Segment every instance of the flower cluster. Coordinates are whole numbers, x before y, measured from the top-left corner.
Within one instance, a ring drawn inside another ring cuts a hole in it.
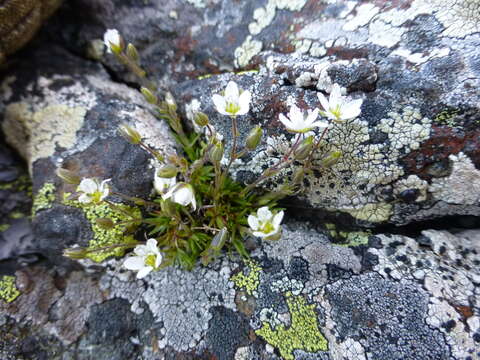
[[[230,179],[230,168],[235,161],[255,150],[261,142],[263,134],[262,127],[258,125],[251,129],[244,143],[240,145],[237,120],[249,113],[252,99],[251,91],[241,90],[234,81],[229,81],[224,90],[211,96],[211,100],[218,113],[229,117],[232,127],[229,155],[225,153],[224,136],[216,131],[209,121],[209,117],[201,111],[201,104],[197,99],[187,110],[187,116],[193,123],[199,134],[185,132],[174,97],[168,92],[163,101],[159,100],[154,84],[148,81],[145,70],[141,67],[139,53],[131,43],[126,44],[116,29],[108,29],[103,37],[108,54],[115,57],[137,77],[141,85],[140,91],[146,101],[154,107],[159,118],[167,121],[176,139],[183,149],[183,154],[164,156],[148,146],[134,128],[124,124],[119,127],[120,134],[131,144],[139,146],[152,155],[156,169],[152,183],[157,196],[147,200],[112,192],[109,185],[110,179],[101,181],[94,178],[81,178],[65,169],[59,169],[58,174],[65,182],[77,185],[78,201],[86,206],[104,203],[114,210],[120,210],[118,206],[106,198],[111,195],[146,207],[147,218],[135,216],[121,224],[125,226],[143,223],[149,227],[149,239],[140,244],[119,244],[113,245],[128,248],[134,247],[133,254],[127,257],[123,264],[126,269],[137,272],[136,277],[141,280],[151,272],[173,264],[178,264],[190,270],[199,258],[205,265],[219,254],[224,246],[235,249],[241,255],[248,256],[243,243],[246,236],[253,236],[268,240],[277,240],[281,237],[284,212],[278,208],[278,201],[297,192],[305,173],[312,170],[313,153],[320,149],[321,140],[334,123],[341,123],[360,116],[362,99],[352,100],[342,94],[342,88],[337,84],[333,85],[328,99],[318,92],[318,99],[322,108],[302,110],[295,104],[290,107],[288,114],[279,114],[279,120],[295,138],[291,146],[276,163],[268,168],[255,180],[246,186]],[[255,188],[262,182],[294,164],[301,165],[294,173],[291,179],[274,191],[266,191],[262,194]],[[102,251],[106,248],[92,250],[78,248],[66,249],[64,254],[74,259],[82,258],[90,251]],[[342,154],[334,152],[320,159],[320,165],[326,167],[336,162]],[[115,225],[111,219],[97,219],[97,225],[109,228]],[[317,138],[315,133],[319,128],[321,132]]]

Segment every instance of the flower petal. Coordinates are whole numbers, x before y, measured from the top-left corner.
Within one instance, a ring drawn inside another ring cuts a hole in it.
[[[149,254],[149,250],[147,246],[142,244],[141,245],[137,245],[134,249],[134,253],[139,256],[144,257],[145,257]]]
[[[257,215],[258,219],[261,223],[264,222],[270,221],[272,217],[272,213],[271,212],[267,206],[263,207],[262,207],[257,210]]]
[[[317,96],[319,100],[321,105],[325,111],[328,111],[330,106],[329,102],[325,96],[321,93],[317,93]]]
[[[143,268],[137,273],[137,279],[141,279],[148,275],[153,269],[153,267],[151,266],[147,266]]]
[[[318,108],[317,108],[312,111],[309,111],[308,115],[305,121],[305,123],[309,125],[310,127],[317,118],[318,118],[319,110]]]
[[[97,191],[99,186],[97,182],[97,181],[94,180],[89,178],[84,178],[80,183],[77,189],[77,191],[79,191],[84,192],[89,194],[93,193]]]
[[[253,215],[249,215],[247,220],[249,225],[252,230],[258,230],[258,229],[260,225],[257,217]]]
[[[311,124],[312,129],[313,127],[328,128],[330,125],[330,123],[326,121],[317,121]]]
[[[239,89],[237,84],[233,81],[229,81],[225,89],[225,98],[226,102],[238,103],[239,99]]]
[[[226,103],[225,98],[218,94],[214,94],[212,97],[212,100],[218,112],[224,115],[228,115],[229,114],[225,111],[226,107]]]
[[[361,106],[364,100],[360,99],[356,99],[356,100],[351,101],[347,104],[345,104],[342,110],[341,115],[342,119],[346,120],[355,118],[359,116],[361,112]]]
[[[136,256],[131,256],[126,259],[123,264],[124,267],[130,270],[137,271],[138,271],[144,268],[145,266],[144,260],[142,257]]]
[[[292,122],[283,114],[279,114],[279,119],[282,124],[288,129],[294,128],[294,126]]]
[[[158,253],[155,259],[155,268],[158,268],[160,266],[163,259],[163,256],[159,253]]]
[[[335,83],[336,84],[333,84],[329,99],[329,107],[333,109],[342,104],[342,98],[341,89],[339,85]]]
[[[153,238],[151,238],[147,240],[146,245],[148,251],[150,252],[154,252],[158,251],[157,240]]]
[[[265,233],[256,231],[254,231],[253,234],[254,236],[263,238],[264,237],[266,236]]]
[[[275,228],[279,228],[278,227],[281,223],[284,215],[284,211],[280,211],[274,216],[272,222]]]
[[[245,91],[240,94],[239,101],[240,110],[237,113],[237,115],[244,115],[248,113],[250,106],[251,98],[251,94],[249,91]]]

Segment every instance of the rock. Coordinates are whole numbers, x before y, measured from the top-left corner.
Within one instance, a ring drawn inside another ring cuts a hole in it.
[[[27,278],[17,271],[17,287],[21,278],[23,293],[9,305],[0,305],[7,322],[5,326],[22,327],[27,320],[32,322],[30,333],[37,344],[40,327],[58,352],[82,359],[92,359],[92,350],[99,359],[117,359],[142,357],[146,359],[169,358],[203,359],[213,356],[219,359],[243,358],[324,359],[348,358],[354,360],[370,357],[401,359],[462,359],[479,357],[477,342],[480,331],[478,283],[480,276],[477,266],[480,234],[477,229],[454,234],[446,231],[426,230],[415,237],[387,234],[349,234],[350,242],[334,244],[328,233],[311,230],[308,225],[293,222],[285,227],[283,239],[275,242],[266,242],[253,252],[250,260],[225,259],[217,261],[206,268],[197,267],[192,273],[172,268],[153,273],[143,280],[135,280],[135,275],[120,268],[121,261],[111,260],[104,264],[104,272],[88,274],[78,272],[62,275],[36,267],[28,271]],[[13,348],[15,338],[4,339],[6,349]],[[77,347],[65,347],[76,339]]]
[[[339,2],[331,3],[303,0],[288,2],[278,0],[242,2],[226,1],[149,2],[137,7],[126,2],[114,7],[111,1],[84,0],[63,9],[62,17],[78,12],[77,6],[91,14],[89,22],[65,24],[59,17],[48,30],[63,35],[55,40],[75,51],[85,51],[90,40],[101,37],[105,29],[115,27],[130,41],[137,45],[146,68],[161,88],[172,88],[180,103],[191,109],[194,100],[208,114],[229,143],[229,124],[212,109],[211,94],[222,90],[228,80],[233,79],[254,94],[252,112],[240,122],[243,135],[256,123],[269,129],[268,143],[282,152],[290,138],[282,136],[277,116],[295,102],[304,108],[318,107],[317,92],[329,92],[334,81],[344,87],[351,97],[364,99],[361,117],[334,129],[328,134],[326,150],[339,150],[344,154],[338,163],[306,180],[304,194],[295,203],[315,209],[314,217],[341,213],[342,221],[349,225],[374,226],[384,223],[400,225],[451,215],[480,215],[479,198],[458,195],[477,192],[478,184],[468,180],[478,177],[479,155],[479,69],[475,47],[479,39],[476,12],[467,1],[457,1],[450,12],[441,1],[416,0],[402,5]],[[264,148],[235,167],[234,173],[240,181],[250,181],[280,154]],[[121,80],[133,81],[108,55],[103,61]],[[225,75],[203,79],[213,74],[237,70],[256,70],[249,75]],[[438,183],[450,185],[440,192]],[[474,191],[469,191],[465,184],[472,184]],[[55,31],[60,27],[71,30]]]
[[[7,0],[0,9],[0,64],[7,55],[12,54],[26,44],[35,34],[41,25],[61,4],[61,0],[40,0],[42,1],[30,0],[26,1],[22,0]]]
[[[74,244],[101,247],[123,239],[122,230],[104,231],[94,224],[96,218],[110,215],[108,207],[83,209],[74,201],[63,199],[76,189],[70,185],[64,185],[55,174],[56,168],[61,166],[70,169],[82,177],[111,178],[112,189],[129,196],[149,197],[152,189],[153,169],[151,158],[146,151],[130,144],[119,135],[117,128],[122,123],[130,123],[136,126],[149,145],[164,153],[174,152],[174,146],[166,124],[156,119],[151,113],[139,94],[126,86],[112,82],[100,66],[78,59],[56,46],[45,49],[32,49],[32,58],[27,61],[19,61],[16,71],[12,72],[4,83],[7,90],[1,99],[0,106],[3,110],[1,125],[6,139],[27,161],[33,184],[33,228],[35,236],[27,251],[40,253],[55,262],[64,261],[60,255],[63,249]],[[2,247],[2,258],[22,253],[23,246],[12,237],[5,239],[7,244]]]

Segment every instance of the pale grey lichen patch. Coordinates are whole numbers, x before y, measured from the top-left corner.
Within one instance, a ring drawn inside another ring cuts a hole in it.
[[[480,202],[480,172],[469,158],[463,152],[456,155],[450,155],[449,158],[452,164],[452,171],[449,177],[437,178],[432,179],[432,183],[429,188],[429,191],[435,199],[444,201],[452,204],[475,205]]]
[[[123,273],[119,271],[120,263],[111,263],[112,270],[102,278],[101,288],[110,291],[110,298],[118,297],[126,299],[132,304],[132,311],[140,314],[142,303],[146,304],[152,313],[156,322],[162,326],[161,337],[158,344],[160,348],[171,347],[179,351],[187,351],[200,345],[208,328],[208,323],[212,316],[208,310],[215,306],[221,306],[235,310],[233,283],[230,280],[232,263],[225,261],[215,263],[207,268],[197,267],[190,272],[176,268],[168,268],[151,274],[145,279],[149,288],[144,288],[143,281],[133,281],[133,273]]]
[[[396,27],[383,21],[379,20],[375,20],[370,23],[369,28],[369,41],[374,44],[388,48],[392,48],[400,42],[402,36],[405,31],[406,30],[400,27]]]
[[[428,182],[419,178],[419,177],[415,175],[411,175],[406,178],[398,181],[394,184],[394,194],[398,195],[407,190],[418,190],[418,195],[415,201],[420,202],[427,200],[427,196]]]
[[[257,35],[264,29],[269,26],[275,17],[277,10],[299,11],[303,8],[307,1],[308,0],[268,0],[268,2],[265,6],[255,9],[253,16],[254,21],[248,24],[249,34],[240,47],[237,48],[234,53],[235,59],[235,65],[240,68],[246,66],[254,56],[262,51],[263,45],[261,41],[253,39],[253,36]]]
[[[450,48],[445,47],[443,48],[435,49],[428,53],[422,52],[412,53],[409,49],[399,48],[392,52],[392,55],[396,55],[404,57],[408,62],[418,65],[420,65],[429,61],[436,58],[441,58],[450,55]]]
[[[363,26],[368,24],[373,17],[379,13],[380,8],[371,3],[365,3],[360,5],[355,8],[356,12],[356,15],[347,17],[347,22],[343,26],[343,30],[348,31],[354,31]]]
[[[197,8],[202,9],[206,7],[206,5],[205,0],[186,0],[186,2],[192,5]]]
[[[478,259],[477,255],[480,250],[480,245],[476,240],[480,235],[479,231],[469,232],[465,235],[461,233],[455,235],[445,231],[428,230],[421,233],[429,244],[429,248],[423,247],[415,240],[404,236],[396,235],[387,236],[383,235],[378,236],[384,246],[380,249],[369,248],[370,253],[378,257],[378,264],[373,268],[385,278],[392,278],[402,282],[413,281],[420,283],[429,295],[427,324],[442,331],[456,359],[464,359],[470,356],[476,357],[477,346],[474,339],[474,335],[478,330],[480,303],[480,291],[477,285],[480,280],[480,273],[475,263]],[[473,325],[472,327],[464,325],[467,321]]]
[[[76,143],[76,133],[82,127],[85,115],[87,110],[82,107],[71,107],[61,104],[48,106],[35,112],[31,112],[29,104],[23,102],[8,104],[5,113],[5,119],[2,124],[2,128],[6,136],[7,142],[19,151],[22,156],[28,161],[30,172],[33,163],[39,159],[48,157],[54,154],[57,146],[68,149]]]
[[[263,45],[261,41],[255,40],[249,35],[245,40],[241,46],[236,49],[234,54],[235,58],[235,62],[236,66],[240,68],[246,66],[255,55],[259,54],[262,49]]]

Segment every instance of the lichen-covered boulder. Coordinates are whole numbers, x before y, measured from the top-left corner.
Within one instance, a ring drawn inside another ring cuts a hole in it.
[[[178,101],[190,109],[196,106],[210,115],[215,124],[229,142],[229,125],[225,118],[218,116],[212,107],[211,94],[222,90],[228,80],[232,79],[253,92],[253,105],[248,117],[242,118],[240,128],[245,132],[250,125],[261,124],[268,129],[268,144],[253,156],[238,164],[234,172],[241,181],[252,179],[285,148],[290,138],[282,136],[277,116],[295,102],[303,108],[319,107],[316,92],[329,92],[332,83],[339,83],[351,97],[364,99],[361,117],[329,131],[325,150],[340,150],[343,155],[339,162],[307,179],[304,192],[296,206],[317,209],[316,218],[326,214],[342,215],[345,223],[370,226],[385,223],[400,225],[450,215],[480,215],[479,150],[479,66],[476,48],[480,39],[478,23],[478,5],[466,0],[457,0],[451,8],[436,0],[418,0],[393,3],[301,0],[295,1],[272,0],[264,1],[150,1],[141,5],[122,2],[116,6],[110,1],[83,0],[64,9],[65,15],[78,10],[78,6],[87,9],[93,18],[83,24],[64,24],[59,17],[52,29],[62,26],[82,31],[63,31],[57,40],[75,51],[87,51],[89,40],[100,38],[106,28],[116,28],[138,47],[147,70],[161,87],[174,89]],[[132,80],[108,55],[103,61],[120,79]],[[214,74],[254,69],[251,75],[208,77]]]
[[[81,177],[95,177],[101,179],[111,179],[112,189],[129,196],[148,197],[152,190],[153,168],[149,154],[145,151],[128,143],[118,132],[118,126],[123,123],[135,124],[149,145],[165,153],[174,152],[174,144],[169,134],[167,125],[154,117],[137,91],[111,81],[107,73],[97,64],[85,62],[56,47],[39,50],[32,49],[32,57],[18,62],[18,66],[3,82],[4,91],[0,100],[2,117],[1,125],[6,141],[20,153],[27,162],[33,184],[33,199],[32,214],[35,239],[29,250],[39,252],[55,261],[60,259],[59,252],[68,246],[75,244],[101,247],[122,241],[122,230],[107,231],[95,225],[95,218],[112,216],[120,221],[122,215],[113,212],[107,205],[83,207],[76,201],[68,199],[68,194],[76,190],[70,185],[64,185],[55,173],[57,167],[63,167],[75,172]],[[3,252],[9,247],[21,246],[17,234],[4,229],[2,235],[10,245],[2,246]]]
[[[473,359],[479,356],[480,320],[478,255],[480,234],[476,229],[455,234],[445,231],[427,230],[415,237],[387,234],[347,233],[348,242],[335,245],[330,237],[336,230],[331,227],[328,233],[313,231],[303,224],[291,223],[285,230],[282,240],[264,244],[252,253],[251,259],[244,262],[234,259],[219,261],[206,268],[196,268],[192,273],[172,268],[153,273],[143,280],[134,280],[135,275],[122,269],[116,260],[109,261],[101,272],[89,274],[77,271],[64,276],[38,266],[16,272],[16,284],[11,291],[22,289],[10,303],[0,300],[0,329],[12,335],[0,339],[3,358],[10,354],[22,355],[28,349],[46,352],[50,359],[54,354],[83,359],[112,360],[129,358],[158,359],[338,359],[361,360],[369,358],[390,359]],[[22,328],[29,323],[29,338],[22,337]]]

